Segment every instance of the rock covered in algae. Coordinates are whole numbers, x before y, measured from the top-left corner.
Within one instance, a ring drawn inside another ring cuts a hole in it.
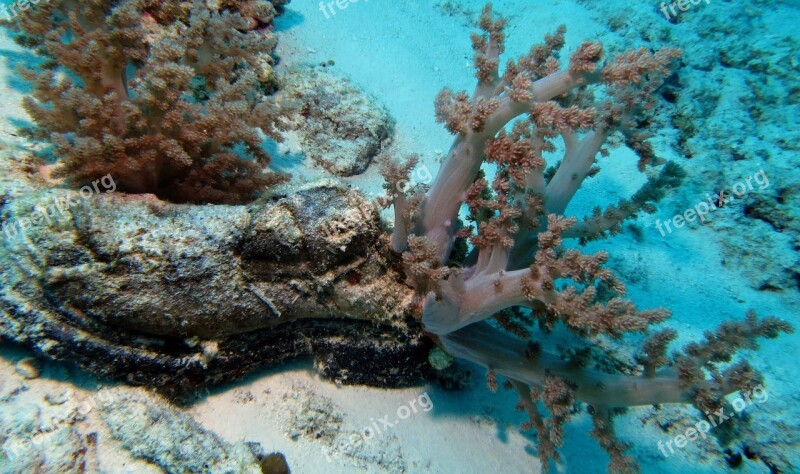
[[[339,382],[396,385],[415,383],[429,369],[425,360],[430,346],[412,316],[412,294],[395,268],[396,258],[386,252],[383,231],[376,209],[357,192],[325,181],[243,206],[172,205],[148,196],[103,192],[91,193],[27,186],[7,186],[0,215],[8,230],[0,256],[0,334],[54,358],[71,360],[99,374],[176,392],[239,377],[253,370],[301,355],[314,355],[319,371]]]

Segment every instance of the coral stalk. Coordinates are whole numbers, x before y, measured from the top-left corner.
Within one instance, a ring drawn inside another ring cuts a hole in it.
[[[619,407],[668,403],[693,403],[690,395],[682,386],[675,370],[665,369],[651,376],[611,374],[578,366],[558,355],[540,351],[533,360],[525,356],[527,346],[526,342],[492,327],[486,323],[478,323],[440,337],[441,344],[450,354],[492,369],[510,379],[534,386],[543,386],[546,376],[553,375],[568,380],[576,386],[576,398],[588,403],[614,407]],[[725,383],[720,390],[730,393],[736,389]],[[712,383],[701,383],[698,388],[711,388]],[[481,340],[481,344],[474,343]]]

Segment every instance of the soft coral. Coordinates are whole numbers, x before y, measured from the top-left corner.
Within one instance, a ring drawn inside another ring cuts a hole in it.
[[[643,49],[626,52],[603,64],[603,47],[590,41],[579,46],[564,70],[559,67],[558,54],[564,43],[564,27],[517,61],[509,61],[501,77],[500,56],[504,49],[504,20],[495,18],[487,5],[479,23],[484,35],[472,35],[478,84],[473,95],[445,89],[436,99],[436,117],[457,137],[430,189],[423,195],[392,191],[406,179],[414,163],[384,165],[384,173],[395,208],[395,228],[390,245],[403,255],[410,281],[423,299],[422,322],[448,353],[489,367],[490,386],[496,386],[495,373],[505,375],[518,392],[538,437],[540,457],[545,470],[563,440],[563,424],[570,417],[573,399],[591,403],[593,434],[611,456],[611,471],[626,472],[637,470],[635,462],[624,454],[628,445],[615,440],[611,419],[617,407],[663,403],[692,403],[706,412],[722,404],[725,394],[754,387],[761,375],[743,362],[721,372],[715,364],[729,361],[739,348],[757,349],[757,338],[773,338],[792,329],[789,324],[773,318],[759,319],[751,313],[744,322],[725,323],[717,333],[708,333],[704,342],[691,345],[681,354],[668,358],[665,351],[676,333],[666,329],[646,338],[639,361],[645,369],[641,375],[614,374],[588,368],[581,356],[566,360],[532,342],[534,322],[538,322],[545,336],[560,322],[581,340],[604,334],[618,340],[628,333],[646,333],[651,325],[665,321],[670,313],[663,309],[640,311],[624,297],[626,287],[604,265],[609,256],[603,251],[590,256],[564,246],[562,238],[577,238],[584,242],[618,231],[623,220],[654,210],[654,202],[684,177],[680,167],[657,159],[641,126],[656,103],[654,94],[669,74],[680,52],[670,49],[653,52]],[[596,158],[608,138],[616,133],[639,157],[638,169],[651,172],[647,182],[629,199],[580,221],[562,215],[585,179],[597,173]],[[454,242],[467,234],[457,224],[459,212],[466,202],[478,230],[465,268],[451,268],[448,261]],[[564,156],[552,171],[546,171],[546,154],[557,151],[552,139],[560,137],[564,143]],[[480,168],[485,161],[497,165],[497,174],[490,188]],[[512,307],[528,307],[531,312],[511,311]],[[545,418],[540,409],[546,408],[551,417]],[[663,164],[659,171],[648,169]]]
[[[270,56],[276,42],[271,32],[253,29],[271,19],[277,13],[269,1],[250,1],[239,6],[212,8],[202,1],[108,0],[83,4],[69,0],[55,0],[33,7],[16,19],[17,41],[34,49],[47,59],[40,71],[23,71],[35,88],[23,104],[36,123],[33,135],[53,142],[59,162],[56,175],[80,184],[111,173],[121,191],[153,194],[178,202],[236,203],[251,199],[256,192],[285,178],[265,170],[270,158],[262,147],[262,131],[277,140],[281,109],[262,92],[271,75]]]

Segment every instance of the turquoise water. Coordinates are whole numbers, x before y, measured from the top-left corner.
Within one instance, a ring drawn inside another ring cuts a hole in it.
[[[728,320],[741,320],[749,309],[797,324],[800,283],[800,181],[797,121],[800,116],[796,25],[800,7],[793,1],[605,2],[562,1],[528,2],[494,1],[494,11],[508,19],[504,59],[518,58],[563,23],[567,27],[561,63],[584,41],[600,41],[609,57],[635,48],[683,50],[679,66],[653,98],[657,101],[649,127],[655,155],[680,165],[688,176],[659,202],[655,211],[624,222],[618,234],[580,247],[585,253],[608,251],[608,265],[627,287],[627,297],[641,309],[668,307],[672,316],[662,325],[678,332],[670,350],[677,350]],[[76,446],[74,439],[99,432],[88,472],[217,472],[215,468],[164,461],[143,448],[150,441],[187,437],[198,424],[218,436],[222,443],[259,442],[267,452],[282,451],[292,472],[540,472],[537,436],[519,429],[527,417],[515,411],[516,393],[501,390],[495,395],[486,386],[485,368],[461,360],[471,382],[460,391],[449,391],[433,381],[421,381],[403,389],[339,385],[320,378],[304,358],[212,389],[177,409],[177,420],[143,435],[136,450],[118,440],[109,426],[134,425],[132,397],[118,395],[109,406],[58,424],[61,434],[33,454],[0,457],[1,472],[80,472],[80,467],[31,462]],[[391,156],[420,155],[412,180],[430,185],[454,138],[437,120],[433,105],[441,88],[472,91],[476,85],[469,32],[475,31],[483,1],[381,1],[302,2],[294,0],[274,22],[278,75],[309,65],[347,79],[393,120],[392,139],[381,146]],[[743,407],[704,436],[688,435],[704,415],[687,405],[634,406],[614,419],[618,440],[632,444],[628,453],[645,473],[724,472],[798,472],[800,464],[796,354],[800,346],[800,336],[796,333],[761,341],[759,350],[743,350],[737,354],[764,375],[758,390],[728,398],[733,407]],[[99,386],[127,385],[125,377],[103,378],[66,362],[56,362],[4,318],[0,404],[0,439],[6,449],[35,430],[36,424],[82,400],[98,400]],[[637,155],[618,138],[610,139],[609,156],[599,158],[600,173],[583,184],[564,214],[582,217],[632,196],[648,178],[637,170]],[[45,149],[41,141],[20,136],[18,128],[32,123],[19,103],[32,89],[15,70],[17,65],[35,66],[37,58],[13,43],[7,31],[2,38],[2,138],[4,159],[13,165],[23,153]],[[291,133],[282,144],[266,138],[262,146],[272,154],[272,168],[293,174],[283,191],[288,194],[328,179],[360,191],[368,201],[384,193],[377,163],[351,177],[333,177],[310,158],[312,147]],[[572,419],[566,424],[560,462],[550,465],[553,472],[604,473],[610,458],[590,434],[592,423],[586,403],[576,403]],[[642,341],[636,334],[622,344],[601,335],[588,341],[606,364],[601,370],[622,372],[636,366],[634,346]],[[12,165],[2,184],[5,196],[20,196],[23,189],[52,186],[25,175]],[[356,447],[346,434],[361,433],[388,414],[398,423]],[[204,223],[242,210],[195,211],[187,221]],[[545,349],[560,350],[574,342],[561,327],[545,343]],[[41,376],[26,378],[28,359],[36,354]],[[739,432],[726,444],[715,435],[735,424]],[[333,155],[350,145],[338,143],[322,154]],[[560,143],[547,164],[555,164],[564,150]],[[381,214],[388,228],[395,217],[388,208]],[[72,394],[66,403],[49,402],[67,391]],[[224,241],[223,231],[212,229],[214,242]],[[9,243],[2,250],[10,256],[19,248]],[[494,177],[496,166],[487,165],[487,176]]]

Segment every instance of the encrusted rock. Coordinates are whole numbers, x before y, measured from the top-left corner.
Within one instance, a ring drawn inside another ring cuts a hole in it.
[[[34,357],[26,357],[19,361],[15,364],[15,368],[16,372],[26,379],[35,379],[39,377],[41,373],[41,365],[39,361]]]
[[[30,187],[7,194],[0,215],[6,223],[21,222],[42,208],[52,211],[52,218],[3,235],[5,245],[0,252],[0,334],[54,358],[71,360],[99,374],[175,392],[240,377],[252,370],[302,355],[313,355],[322,373],[340,382],[398,386],[416,382],[429,368],[425,359],[430,346],[413,317],[413,296],[394,267],[398,264],[386,251],[378,213],[358,192],[326,183],[297,190],[293,194],[273,196],[245,206],[204,206],[174,205],[146,196],[100,193],[84,199],[74,191]],[[58,210],[53,202],[72,202]]]
[[[364,173],[374,157],[380,153],[393,131],[393,122],[387,110],[346,79],[333,73],[327,67],[294,67],[282,79],[282,94],[299,105],[296,121],[303,153],[330,172],[340,176],[349,176]]]

